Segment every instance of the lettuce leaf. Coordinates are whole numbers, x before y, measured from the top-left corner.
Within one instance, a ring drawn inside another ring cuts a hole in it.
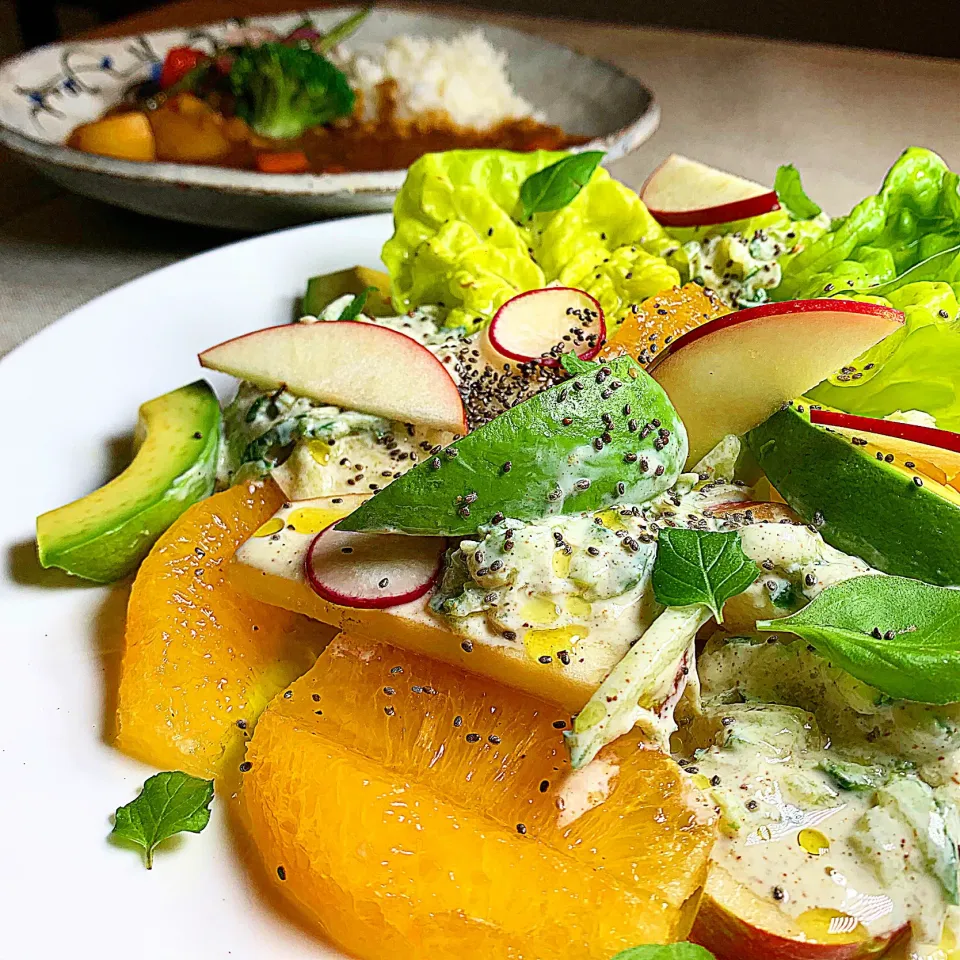
[[[886,303],[904,311],[906,322],[902,328],[852,363],[855,374],[836,374],[809,393],[815,401],[852,413],[874,417],[885,417],[899,410],[917,409],[932,415],[941,429],[960,431],[960,380],[956,372],[960,367],[960,305],[958,301],[959,284],[922,281],[891,291],[886,299],[856,294],[855,299]]]
[[[817,297],[844,290],[862,290],[887,282],[920,262],[960,241],[960,180],[937,154],[922,148],[913,147],[905,151],[889,171],[878,194],[865,198],[845,217],[835,219],[827,232],[792,259],[773,295],[778,300]]]
[[[535,214],[528,222],[520,223],[519,189],[527,177],[564,157],[564,153],[542,151],[520,154],[495,149],[428,154],[412,165],[394,207],[395,233],[385,245],[381,256],[391,274],[394,307],[403,312],[425,303],[440,304],[447,312],[445,325],[473,331],[490,320],[498,308],[514,294],[556,282],[585,289],[601,303],[611,330],[626,315],[631,305],[680,282],[679,272],[665,261],[664,254],[678,246],[650,216],[638,196],[599,167],[576,197],[560,210]]]
[[[810,392],[814,400],[847,412],[883,418],[901,409],[919,409],[935,417],[940,428],[960,431],[960,387],[955,386],[960,353],[960,201],[959,178],[936,153],[920,148],[910,148],[892,165],[878,194],[861,201],[848,216],[833,221],[828,231],[789,262],[772,297],[779,299],[837,296],[892,305],[905,313],[905,326]]]

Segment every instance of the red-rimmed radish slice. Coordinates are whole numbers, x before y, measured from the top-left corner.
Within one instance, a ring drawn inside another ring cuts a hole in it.
[[[819,299],[772,303],[728,314],[700,325],[669,344],[647,367],[647,372],[663,386],[687,430],[690,451],[688,463],[696,463],[727,435],[742,435],[768,418],[784,403],[802,395],[904,324],[903,313],[887,306],[848,300]]]
[[[313,590],[324,599],[343,606],[358,608],[388,608],[418,599],[428,592],[438,578],[447,544],[446,538],[340,532],[334,523],[318,534],[309,547],[304,559],[305,575]]]
[[[243,335],[210,348],[199,355],[201,365],[254,383],[267,390],[284,386],[296,395],[352,410],[454,433],[467,434],[465,414],[458,388],[447,369],[433,353],[406,334],[375,324],[355,321],[332,321],[286,324]]]
[[[573,351],[582,359],[589,360],[596,356],[605,339],[606,330],[603,310],[594,298],[582,290],[568,287],[548,287],[518,294],[501,306],[484,334],[486,355],[492,354],[500,363],[537,361],[546,366],[558,367],[561,353]]]
[[[653,217],[664,226],[686,227],[714,225],[756,216],[779,209],[777,193],[772,189],[674,153],[654,171],[641,188],[640,197]]]

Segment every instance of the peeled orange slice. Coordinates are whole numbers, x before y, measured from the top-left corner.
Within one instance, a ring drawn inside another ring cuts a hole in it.
[[[713,295],[694,282],[662,292],[642,302],[637,312],[628,314],[612,338],[601,349],[597,359],[604,360],[628,354],[643,365],[649,364],[664,347],[680,336],[708,321],[731,312]]]
[[[140,567],[130,597],[118,700],[116,746],[126,753],[161,769],[178,769],[204,778],[220,774],[230,762],[240,763],[244,746],[262,709],[279,690],[310,667],[333,630],[289,612],[263,604],[225,583],[222,571],[238,546],[262,526],[283,503],[283,493],[271,480],[261,485],[239,485],[190,507],[162,536]]]
[[[625,736],[572,778],[562,732],[569,721],[557,707],[450,666],[385,644],[356,640],[340,634],[308,673],[269,705],[248,748],[239,800],[240,815],[271,886],[287,898],[315,929],[360,960],[395,958],[483,957],[487,960],[605,960],[633,944],[684,939],[690,927],[705,879],[714,832],[713,814],[671,759]]]

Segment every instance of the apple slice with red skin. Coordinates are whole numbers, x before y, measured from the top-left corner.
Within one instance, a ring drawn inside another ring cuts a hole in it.
[[[342,606],[366,609],[383,609],[414,601],[429,592],[439,575],[447,543],[446,538],[345,532],[338,531],[335,522],[319,533],[308,548],[304,560],[304,573],[313,590],[323,599]]]
[[[687,463],[696,463],[727,435],[742,435],[774,413],[779,407],[811,389],[847,363],[901,327],[904,317],[900,311],[881,305],[854,301],[819,299],[765,304],[712,319],[671,342],[646,369],[664,388],[687,429],[690,451]]]
[[[858,960],[879,955],[896,939],[906,934],[908,928],[897,929],[878,936],[855,939],[851,936],[835,936],[827,940],[813,940],[806,938],[800,927],[774,904],[765,902],[748,890],[722,867],[714,864],[711,869],[690,938],[714,953],[718,960]]]
[[[591,360],[597,355],[605,339],[606,332],[604,313],[599,303],[585,291],[569,287],[549,287],[519,293],[501,306],[483,335],[486,341],[484,355],[499,366],[509,362],[524,363],[535,361],[545,366],[559,367],[559,353],[574,351],[582,360]],[[590,342],[581,345],[575,342],[578,335],[575,331],[581,331],[584,338],[591,337]]]
[[[895,421],[859,416],[810,406],[811,423],[839,432],[878,453],[892,456],[901,463],[910,462],[916,464],[917,471],[940,483],[956,487],[960,481],[960,434],[931,427]]]
[[[779,202],[776,192],[772,189],[673,153],[650,176],[641,188],[640,197],[653,217],[664,226],[683,227],[709,226],[754,217],[779,209]]]
[[[467,434],[464,408],[456,383],[437,356],[407,335],[375,324],[352,321],[307,322],[267,328],[229,340],[199,354],[200,365],[255,383],[263,389],[287,388],[294,394],[340,407],[457,434]]]

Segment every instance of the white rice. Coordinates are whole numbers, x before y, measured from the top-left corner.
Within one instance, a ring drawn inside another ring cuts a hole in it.
[[[398,89],[397,114],[399,119],[412,119],[420,115],[446,114],[456,125],[483,130],[493,126],[504,120],[530,117],[543,120],[530,103],[517,94],[507,76],[507,54],[495,49],[479,29],[445,40],[401,35],[390,40],[375,53],[352,53],[342,45],[332,56],[364,101],[364,120],[375,120],[377,108],[377,85],[387,80],[395,80]]]

